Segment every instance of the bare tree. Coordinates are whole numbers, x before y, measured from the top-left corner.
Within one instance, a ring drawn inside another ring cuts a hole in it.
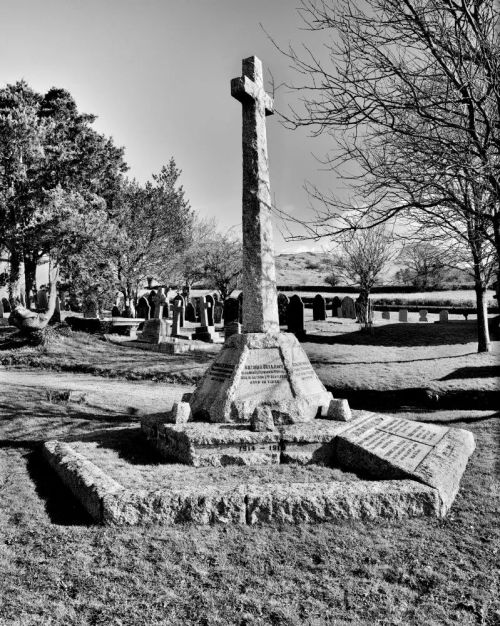
[[[405,246],[401,254],[398,259],[403,263],[407,272],[407,279],[414,287],[426,289],[431,286],[435,286],[442,280],[444,270],[443,255],[442,251],[432,244],[427,242],[418,242]]]
[[[292,48],[286,52],[305,81],[293,87],[299,91],[304,107],[282,116],[291,128],[310,127],[315,134],[330,133],[336,138],[336,148],[325,159],[326,164],[350,182],[354,198],[344,201],[309,186],[312,198],[318,203],[316,217],[301,224],[313,238],[360,227],[368,227],[397,219],[408,228],[417,224],[418,231],[428,237],[436,224],[444,237],[462,250],[465,238],[475,272],[476,293],[484,299],[484,266],[489,264],[490,243],[495,249],[497,270],[500,248],[500,71],[497,27],[499,15],[492,0],[324,0],[303,0],[301,12],[310,31],[332,35],[326,46],[327,58],[314,54],[310,48],[299,54]],[[478,311],[484,303],[478,299]]]
[[[360,321],[366,326],[370,323],[368,305],[370,292],[381,274],[395,255],[392,239],[388,234],[384,226],[369,228],[345,234],[340,238],[332,255],[332,267],[337,275],[348,281],[360,286],[360,294],[357,303]]]

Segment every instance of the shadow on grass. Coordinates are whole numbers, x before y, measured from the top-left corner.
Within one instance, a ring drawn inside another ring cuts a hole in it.
[[[440,379],[438,380],[466,379],[475,378],[481,378],[500,377],[500,366],[479,366],[477,367],[467,367],[459,368],[448,374]],[[500,379],[499,381],[499,388],[500,386]]]
[[[32,446],[27,458],[27,472],[34,485],[38,497],[44,502],[45,510],[53,524],[68,526],[88,526],[94,524],[92,519],[82,506],[43,458],[40,445]]]
[[[302,341],[308,343],[339,345],[365,345],[406,347],[419,346],[435,346],[457,344],[466,344],[477,341],[477,335],[475,322],[461,322],[453,325],[414,323],[406,323],[390,324],[374,328],[372,333],[359,330],[354,332],[332,335],[321,335],[307,334]]]

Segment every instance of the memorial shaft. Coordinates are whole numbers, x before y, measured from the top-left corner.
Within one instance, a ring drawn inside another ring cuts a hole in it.
[[[242,198],[243,212],[243,332],[252,333],[279,332],[275,265],[271,217],[271,201],[265,116],[272,114],[273,105],[272,100],[264,90],[261,60],[256,57],[251,57],[242,61],[242,77],[231,80],[231,94],[242,103],[243,190]]]

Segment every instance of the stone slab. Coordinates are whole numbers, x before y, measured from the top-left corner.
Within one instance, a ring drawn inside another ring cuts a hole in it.
[[[108,525],[174,524],[178,523],[213,524],[315,523],[348,519],[401,518],[428,515],[440,517],[441,513],[440,499],[436,489],[411,480],[394,481],[326,480],[315,482],[313,478],[299,482],[288,482],[285,475],[280,477],[281,482],[256,482],[253,477],[254,468],[240,468],[245,472],[249,472],[247,481],[241,474],[236,481],[228,478],[226,468],[219,468],[220,478],[210,477],[210,484],[196,479],[200,469],[186,467],[186,472],[193,472],[190,483],[164,489],[127,488],[109,476],[97,465],[66,443],[52,441],[44,444],[44,455],[61,479],[71,490],[97,523]],[[172,465],[174,473],[179,471],[179,465]]]
[[[394,478],[412,478],[437,489],[442,500],[443,514],[448,510],[458,491],[460,480],[470,456],[475,448],[474,436],[469,431],[411,421],[394,417],[372,414],[349,423],[347,428],[338,435],[336,449],[336,461],[343,467],[367,472],[371,477]]]
[[[223,424],[196,423],[180,424],[168,424],[162,421],[163,418],[141,420],[141,427],[148,440],[166,460],[196,466],[257,465],[280,464],[280,434],[276,432],[255,432],[247,429],[229,428]]]

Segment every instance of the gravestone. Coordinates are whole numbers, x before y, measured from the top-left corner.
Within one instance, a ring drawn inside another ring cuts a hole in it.
[[[406,309],[400,309],[399,312],[399,322],[408,322],[408,310]]]
[[[121,316],[121,312],[119,308],[115,305],[114,305],[111,312],[112,317],[119,317]]]
[[[342,313],[342,317],[345,318],[356,319],[356,315],[355,306],[354,300],[349,296],[345,296],[341,304]]]
[[[238,320],[241,324],[243,321],[243,292],[242,292],[238,295],[237,299],[239,303],[239,316]]]
[[[300,336],[305,334],[304,317],[304,305],[302,300],[299,295],[294,294],[290,299],[287,312],[288,322],[288,331]]]
[[[173,306],[172,310],[173,312],[177,306],[178,309],[178,328],[182,328],[184,326],[185,310],[185,298],[181,294],[177,293],[172,302]]]
[[[57,323],[61,322],[61,302],[59,296],[56,296],[55,302],[55,306],[53,314],[51,318],[50,323]]]
[[[332,317],[341,317],[338,313],[339,309],[341,309],[341,305],[342,303],[341,299],[337,296],[334,296],[332,300]]]
[[[215,301],[212,295],[208,294],[205,298],[205,301],[208,306],[207,309],[207,318],[208,326],[213,326],[214,324],[214,309]]]
[[[137,316],[140,318],[144,318],[145,320],[149,320],[151,315],[151,309],[149,299],[143,296],[139,298],[137,305]]]
[[[287,325],[287,313],[289,302],[289,298],[284,294],[280,292],[278,295],[278,312],[279,322],[280,326]]]
[[[150,309],[151,312],[154,311],[154,304],[156,296],[156,290],[152,289],[154,290],[149,291],[151,292],[146,296]]]
[[[84,300],[82,310],[84,318],[93,319],[98,317],[98,304],[96,299],[91,296],[87,296]]]
[[[237,321],[235,320],[224,326],[224,338],[227,339],[233,335],[237,334],[241,334],[241,324]]]
[[[185,320],[189,322],[195,323],[196,321],[196,315],[195,308],[192,302],[188,302],[186,305],[185,310]]]
[[[153,317],[145,320],[141,337],[141,340],[149,343],[158,344],[164,342],[169,333],[170,323],[163,315],[164,311],[164,308],[168,308],[168,301],[163,288],[160,286],[153,300],[154,308],[153,313]],[[138,308],[138,316],[142,317],[139,313],[139,305]],[[144,299],[148,305],[150,302]]]
[[[313,300],[313,321],[322,321],[326,319],[326,303],[325,299],[321,294],[317,294]]]
[[[389,320],[391,317],[390,312],[389,310],[385,310],[383,311],[382,312],[382,319]]]
[[[10,303],[9,302],[7,298],[3,297],[2,300],[3,309],[4,313],[10,313],[11,311]]]
[[[206,301],[209,296],[201,296],[199,299],[200,321],[200,326],[196,328],[195,332],[193,335],[193,339],[212,343],[217,337],[213,323],[213,317],[210,316],[210,312],[212,305],[210,301]]]
[[[428,312],[426,309],[423,309],[419,310],[419,322],[428,322],[428,318],[427,317]]]
[[[182,301],[178,299],[174,298],[173,302],[172,319],[172,323],[171,334],[174,338],[180,334],[180,329],[183,325],[183,320],[182,320],[184,313],[183,299]]]
[[[214,324],[220,324],[222,323],[223,315],[223,311],[224,307],[222,302],[218,300],[215,302],[214,309]]]
[[[45,288],[41,288],[37,293],[36,302],[36,308],[38,312],[46,312],[49,307],[49,302],[47,290]]]
[[[4,309],[3,302],[4,301],[0,300],[0,319],[3,319],[4,313]]]
[[[439,320],[441,323],[445,323],[449,321],[449,315],[448,310],[441,310],[439,314]]]
[[[224,301],[224,325],[226,326],[232,322],[239,321],[240,313],[240,303],[238,299],[230,297]]]

